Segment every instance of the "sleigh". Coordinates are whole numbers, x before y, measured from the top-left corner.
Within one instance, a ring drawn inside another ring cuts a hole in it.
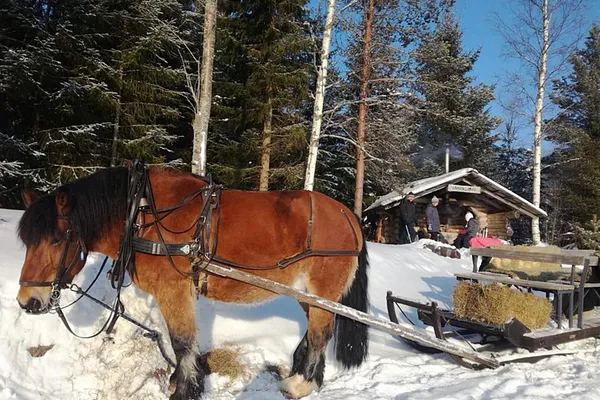
[[[395,323],[400,323],[398,311],[407,319],[406,308],[416,309],[418,318],[435,336],[437,340],[464,346],[467,350],[495,360],[500,365],[508,362],[528,360],[534,360],[551,355],[572,353],[573,351],[556,348],[560,345],[600,335],[600,310],[591,310],[584,313],[584,302],[592,296],[600,298],[596,289],[600,288],[600,282],[587,282],[586,278],[598,267],[598,258],[589,251],[573,251],[561,250],[561,254],[516,251],[509,248],[472,248],[471,252],[473,259],[473,271],[454,274],[458,282],[473,282],[503,286],[544,297],[551,302],[552,308],[550,321],[542,328],[530,329],[517,318],[512,318],[503,323],[492,323],[459,315],[455,311],[440,307],[436,302],[426,303],[396,296],[391,292],[387,292],[387,307],[390,320]],[[534,262],[550,262],[571,265],[567,279],[542,281],[515,278],[509,274],[478,270],[480,256],[485,259],[501,258]],[[399,338],[420,351],[431,353],[444,351],[422,343],[406,339],[399,335]],[[489,366],[451,353],[452,358],[461,365],[474,369]],[[582,267],[581,279],[577,279],[577,270]]]

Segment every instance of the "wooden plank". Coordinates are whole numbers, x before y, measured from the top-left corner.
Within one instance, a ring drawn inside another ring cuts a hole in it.
[[[506,276],[494,276],[489,274],[477,273],[456,273],[454,277],[466,279],[480,280],[508,284],[525,287],[530,287],[535,289],[550,290],[558,290],[562,291],[573,290],[575,286],[568,284],[560,284],[518,279],[514,279]]]
[[[519,260],[567,264],[572,265],[583,265],[586,259],[589,259],[591,265],[598,265],[598,257],[594,256],[588,256],[564,254],[550,254],[535,252],[528,252],[515,250],[508,247],[506,248],[471,248],[471,255],[484,256]]]
[[[600,283],[593,283],[585,282],[585,289],[598,288],[600,288]],[[562,284],[562,283],[566,284],[570,284],[569,281],[563,280],[549,280],[545,282],[553,283],[557,283]],[[579,287],[580,283],[579,281],[576,281],[572,284],[576,287]]]
[[[390,321],[382,319],[312,294],[303,292],[283,284],[235,269],[210,264],[205,268],[210,273],[240,281],[282,295],[290,296],[300,301],[349,318],[379,329],[393,335],[398,335],[428,347],[434,348],[463,358],[491,368],[496,368],[500,365],[492,358],[446,341],[435,338],[420,330],[410,327],[396,324]]]

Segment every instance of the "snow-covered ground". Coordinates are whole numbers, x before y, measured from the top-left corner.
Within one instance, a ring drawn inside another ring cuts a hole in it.
[[[142,332],[122,319],[116,324],[116,332],[110,337],[104,334],[92,340],[80,340],[70,335],[55,315],[30,316],[21,311],[15,299],[24,250],[14,233],[20,211],[0,210],[0,399],[168,399],[167,365],[153,342],[142,336]],[[444,355],[427,355],[416,352],[388,334],[371,329],[370,356],[359,370],[343,371],[334,363],[330,344],[324,386],[320,392],[310,395],[308,399],[348,400],[354,399],[526,399],[568,398],[600,399],[600,362],[596,354],[597,341],[593,339],[568,346],[581,349],[576,355],[551,357],[534,364],[512,364],[496,370],[470,371],[455,365]],[[280,298],[254,308],[200,300],[197,306],[200,345],[204,349],[226,345],[238,348],[246,368],[241,377],[232,382],[226,377],[211,375],[207,382],[207,399],[282,399],[276,375],[266,370],[270,364],[289,369],[292,353],[306,328],[304,314],[296,302],[289,298]],[[450,306],[450,294],[454,284],[453,272],[471,269],[470,261],[443,258],[422,247],[423,242],[404,246],[370,244],[370,292],[373,314],[387,319],[385,300],[386,291],[414,299],[431,300]],[[131,286],[122,293],[127,312],[147,325],[166,332],[164,323],[152,299]],[[65,312],[75,329],[82,335],[91,334],[104,322],[107,312],[87,300],[83,300]],[[103,256],[93,255],[76,282],[85,287],[99,269]],[[102,277],[90,293],[109,301],[113,298],[108,281]],[[33,358],[26,349],[39,345],[55,345],[44,356]],[[65,292],[63,302],[75,298]]]

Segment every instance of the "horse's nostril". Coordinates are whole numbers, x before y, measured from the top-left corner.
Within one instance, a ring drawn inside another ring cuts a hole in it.
[[[39,312],[41,310],[42,304],[40,300],[33,298],[31,298],[24,307],[22,305],[22,308],[24,308],[26,312],[35,313]]]

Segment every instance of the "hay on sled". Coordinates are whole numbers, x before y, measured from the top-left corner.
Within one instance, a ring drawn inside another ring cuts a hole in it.
[[[456,316],[475,321],[502,325],[512,318],[516,318],[530,329],[536,329],[545,326],[551,316],[552,306],[550,302],[544,298],[532,294],[511,289],[505,286],[494,284],[487,285],[468,282],[459,282],[453,291],[454,311]]]

